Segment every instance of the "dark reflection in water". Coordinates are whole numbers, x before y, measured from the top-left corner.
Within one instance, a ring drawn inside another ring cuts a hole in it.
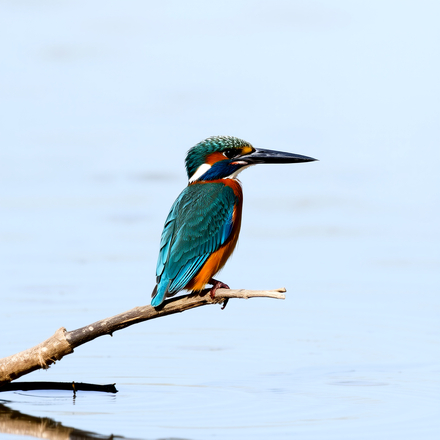
[[[84,431],[73,427],[65,426],[61,423],[46,417],[36,417],[11,409],[0,402],[0,433],[16,435],[20,435],[53,440],[69,439],[70,440],[105,439],[118,439],[135,440],[132,438],[115,435],[104,435],[92,432]],[[170,438],[162,440],[183,440],[185,439]]]

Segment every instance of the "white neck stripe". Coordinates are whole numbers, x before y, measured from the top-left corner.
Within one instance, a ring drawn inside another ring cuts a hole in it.
[[[211,168],[211,165],[205,163],[199,166],[199,167],[189,180],[189,183],[191,183],[197,180]]]

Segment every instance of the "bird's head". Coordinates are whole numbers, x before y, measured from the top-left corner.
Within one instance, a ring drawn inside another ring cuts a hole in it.
[[[225,178],[235,178],[240,171],[249,166],[262,163],[293,163],[313,161],[317,159],[296,154],[264,149],[256,149],[249,142],[230,136],[214,136],[208,138],[191,148],[188,152],[186,158],[186,166],[189,182],[215,180]]]

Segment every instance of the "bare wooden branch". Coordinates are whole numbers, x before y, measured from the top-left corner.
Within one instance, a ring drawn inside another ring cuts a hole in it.
[[[57,360],[59,360],[66,355],[72,353],[73,349],[65,337],[66,328],[61,328],[56,331],[54,335],[36,346],[16,354],[0,360],[0,385],[5,382],[9,382],[15,379],[38,369],[46,369]]]
[[[76,330],[68,331],[64,328],[58,329],[53,336],[36,346],[6,358],[0,359],[0,386],[38,369],[46,369],[56,361],[61,359],[66,355],[72,353],[75,348],[92,340],[104,335],[111,335],[116,331],[140,322],[180,312],[205,305],[212,304],[225,303],[231,298],[239,298],[246,299],[256,297],[261,297],[281,299],[285,299],[285,288],[268,291],[250,290],[217,289],[215,297],[211,298],[208,290],[198,294],[190,294],[169,299],[157,308],[148,305],[135,308],[112,317],[101,320]]]

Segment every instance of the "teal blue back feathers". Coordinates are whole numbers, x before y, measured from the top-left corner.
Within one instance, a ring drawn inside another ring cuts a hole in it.
[[[173,205],[167,218],[162,235],[156,271],[157,285],[153,293],[152,305],[155,307],[161,304],[164,298],[171,296],[184,288],[200,269],[211,254],[217,250],[226,242],[230,235],[233,227],[232,221],[236,197],[233,190],[223,183],[196,183],[187,187],[179,196]]]

